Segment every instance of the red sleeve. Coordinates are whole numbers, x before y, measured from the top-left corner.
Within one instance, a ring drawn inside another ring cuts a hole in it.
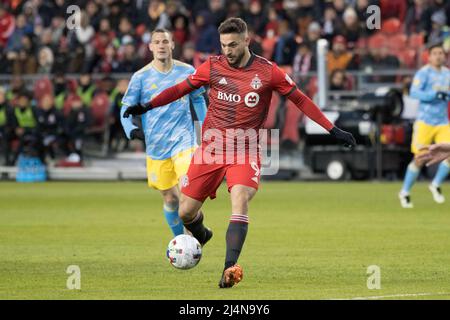
[[[325,130],[330,131],[334,126],[325,116],[317,106],[305,95],[300,91],[300,90],[296,89],[289,94],[287,98],[293,102],[304,114],[324,128]]]
[[[278,91],[281,95],[285,96],[290,100],[307,116],[328,131],[330,131],[334,126],[325,116],[317,106],[305,95],[297,88],[294,82],[285,71],[281,69],[275,64],[273,64],[272,75],[272,86],[274,90]]]
[[[273,89],[278,92],[282,95],[285,96],[292,92],[296,89],[296,85],[294,82],[285,71],[281,69],[274,63],[273,62],[272,75],[272,80],[271,84]]]
[[[187,94],[202,86],[209,84],[210,64],[209,59],[198,67],[193,74],[192,74],[182,82],[176,85],[166,89],[159,94],[150,101],[150,104],[152,108],[166,105],[181,98],[182,97]]]
[[[185,95],[196,89],[188,83],[188,78],[180,83],[164,90],[151,100],[150,104],[152,108],[157,107],[163,106],[168,104],[179,99]]]
[[[190,75],[187,79],[189,85],[196,89],[209,84],[210,78],[210,59],[208,58],[205,62],[198,67],[193,74]]]

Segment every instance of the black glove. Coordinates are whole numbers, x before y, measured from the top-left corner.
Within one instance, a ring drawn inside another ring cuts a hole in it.
[[[123,115],[124,118],[128,118],[131,115],[141,115],[145,113],[151,109],[151,106],[149,105],[138,104],[131,106],[126,109]]]
[[[138,139],[143,141],[145,138],[143,133],[141,129],[133,129],[130,133],[131,140],[132,139]]]
[[[449,94],[445,92],[440,91],[436,93],[436,98],[440,100],[449,101],[450,99],[450,98]]]
[[[351,133],[342,130],[336,127],[333,127],[329,133],[339,141],[346,147],[350,149],[351,149],[356,146],[356,142],[355,139]]]

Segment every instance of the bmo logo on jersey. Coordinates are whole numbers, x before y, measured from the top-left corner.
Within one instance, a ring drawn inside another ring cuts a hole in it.
[[[251,108],[255,107],[259,102],[260,98],[259,94],[254,92],[250,92],[246,94],[244,101],[246,105],[247,106]]]
[[[240,95],[234,94],[230,94],[219,91],[218,92],[218,99],[221,100],[229,102],[239,103],[241,100],[241,99]]]
[[[247,93],[244,99],[245,105],[248,107],[252,108],[256,106],[259,102],[260,98],[259,94],[254,92],[250,92],[248,93]],[[219,91],[218,92],[218,99],[224,101],[237,103],[241,102],[241,96],[236,94],[230,94]]]

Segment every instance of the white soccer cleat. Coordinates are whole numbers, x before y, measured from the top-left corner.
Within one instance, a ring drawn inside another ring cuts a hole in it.
[[[399,197],[402,208],[404,208],[409,209],[414,207],[409,194],[405,194],[401,192],[400,192],[398,196]]]
[[[443,195],[440,187],[437,187],[432,184],[429,185],[429,190],[430,190],[433,196],[434,201],[439,204],[443,204],[445,202],[445,198]]]

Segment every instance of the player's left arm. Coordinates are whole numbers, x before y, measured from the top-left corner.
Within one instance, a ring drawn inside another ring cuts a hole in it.
[[[345,147],[351,148],[356,145],[356,141],[351,133],[344,131],[333,125],[316,105],[305,95],[298,89],[296,85],[286,72],[281,69],[274,63],[272,73],[272,88],[291,101],[307,116],[325,129],[338,140],[343,143]]]
[[[143,114],[154,108],[163,106],[175,101],[184,96],[201,87],[209,84],[210,74],[210,61],[209,59],[201,65],[185,80],[175,85],[164,90],[155,97],[149,102],[142,104],[139,103],[128,107],[124,114],[124,118],[130,115],[138,115]]]
[[[202,124],[205,118],[207,110],[206,103],[203,94],[206,90],[202,87],[190,93],[190,100],[192,101],[193,107],[197,116],[198,121]]]
[[[132,77],[130,81],[126,92],[122,99],[122,106],[120,110],[120,120],[125,133],[128,139],[136,139],[144,140],[144,135],[141,129],[134,124],[132,118],[126,117],[124,115],[127,107],[138,104],[140,100],[141,88],[141,79],[139,75],[135,73]]]

